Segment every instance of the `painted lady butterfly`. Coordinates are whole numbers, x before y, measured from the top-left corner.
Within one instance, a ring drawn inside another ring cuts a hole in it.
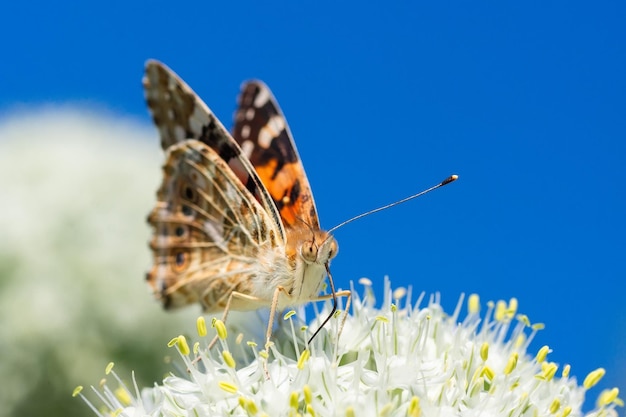
[[[275,313],[283,308],[318,300],[333,299],[333,311],[309,340],[313,339],[336,310],[338,296],[351,296],[349,291],[336,292],[328,265],[339,248],[330,232],[358,218],[417,197],[456,180],[455,175],[424,191],[399,201],[349,219],[327,232],[321,230],[311,190],[287,123],[270,90],[260,81],[248,81],[242,87],[232,136],[200,98],[178,76],[161,62],[147,61],[143,83],[147,103],[160,134],[162,147],[166,154],[162,183],[157,193],[157,203],[147,219],[154,232],[150,245],[155,263],[147,275],[147,280],[166,309],[200,302],[206,312],[224,312],[224,320],[229,310],[250,310],[270,306],[270,318],[266,335],[268,343]],[[326,275],[329,279],[331,294],[319,296]]]
[[[349,296],[349,291],[335,292],[329,272],[329,261],[337,255],[338,244],[330,234],[321,230],[310,186],[285,119],[271,92],[261,81],[249,81],[242,86],[232,137],[204,102],[178,76],[162,63],[152,60],[147,62],[143,82],[146,100],[160,134],[161,145],[166,154],[162,183],[157,193],[157,203],[147,219],[155,232],[150,243],[155,263],[147,275],[148,282],[166,309],[199,302],[206,312],[257,309],[271,307],[267,337],[268,341],[275,312],[286,307],[331,298],[336,306],[336,296]],[[332,295],[319,296],[326,274],[330,277]]]

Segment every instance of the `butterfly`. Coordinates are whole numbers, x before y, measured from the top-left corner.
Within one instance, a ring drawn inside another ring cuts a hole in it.
[[[158,131],[165,156],[162,182],[157,192],[157,203],[147,218],[153,232],[150,246],[155,262],[145,278],[166,309],[200,303],[206,313],[224,312],[224,320],[229,310],[252,310],[270,306],[270,317],[266,337],[269,342],[274,314],[279,310],[317,300],[333,299],[333,313],[337,306],[337,296],[349,296],[349,291],[335,291],[328,265],[339,249],[333,236],[321,229],[311,189],[287,123],[271,91],[260,81],[248,81],[242,85],[232,135],[228,132],[209,108],[189,86],[164,64],[151,59],[146,63],[143,81],[146,102]],[[320,295],[327,275],[332,294]]]

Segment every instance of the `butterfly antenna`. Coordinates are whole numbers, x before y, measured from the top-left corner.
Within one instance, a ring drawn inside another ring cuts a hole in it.
[[[313,228],[305,219],[298,216],[295,216],[295,219],[302,222],[309,230],[312,234],[314,233],[314,229]]]
[[[332,276],[330,272],[329,266],[328,262],[324,265],[328,276],[329,283],[331,288],[332,304],[332,308],[330,314],[326,317],[322,323],[309,339],[306,345],[310,345],[312,341],[324,327],[328,322],[332,318],[336,311],[338,306],[337,297]]]
[[[400,200],[375,209],[366,212],[358,215],[347,220],[335,226],[327,231],[330,233],[358,219],[389,208],[406,202],[421,196],[430,192],[436,189],[444,186],[458,179],[458,175],[451,175],[443,181],[438,184],[420,192]],[[332,280],[331,283],[332,286]]]

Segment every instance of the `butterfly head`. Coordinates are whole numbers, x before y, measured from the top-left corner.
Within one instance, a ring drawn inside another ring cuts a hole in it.
[[[326,232],[322,231],[314,231],[311,237],[303,240],[299,248],[300,257],[308,264],[317,263],[315,264],[323,265],[327,264],[331,259],[335,257],[338,251],[338,245],[333,236]]]

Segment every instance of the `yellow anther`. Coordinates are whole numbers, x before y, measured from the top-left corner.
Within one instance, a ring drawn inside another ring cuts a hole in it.
[[[73,390],[72,397],[75,397],[80,394],[84,387],[79,385]]]
[[[407,291],[406,289],[402,287],[398,287],[393,291],[393,295],[392,295],[395,300],[399,300],[405,297],[407,293]]]
[[[226,392],[233,394],[237,392],[239,388],[235,385],[229,382],[224,381],[220,381],[218,384],[219,387]]]
[[[563,369],[562,372],[562,378],[568,378],[570,373],[571,367],[569,364],[566,364]]]
[[[342,313],[342,310],[336,310],[333,316],[334,318],[338,318]]]
[[[307,404],[306,406],[306,410],[309,415],[311,415],[311,417],[315,417],[316,415],[316,414],[313,408],[312,404]]]
[[[258,408],[256,404],[253,400],[247,400],[246,403],[245,409],[250,415],[254,415],[258,414]]]
[[[495,372],[488,366],[484,366],[482,372],[481,371],[481,376],[485,376],[489,381],[493,381],[493,380],[495,376]]]
[[[397,311],[397,307],[393,302],[390,307],[391,311],[391,312],[395,312]]]
[[[298,393],[294,391],[290,394],[289,400],[289,404],[291,408],[296,409],[298,408],[298,402],[299,404],[298,397]]]
[[[511,298],[509,301],[507,310],[507,314],[511,317],[515,316],[516,311],[517,313],[518,305],[518,300],[515,298]]]
[[[178,337],[176,337],[172,338],[168,343],[167,346],[171,348],[172,347],[176,345],[178,341]]]
[[[200,344],[199,342],[195,342],[193,346],[192,352],[193,350],[194,355],[197,355],[200,349]]]
[[[386,323],[390,322],[389,321],[386,316],[379,315],[375,317],[375,320],[380,321]]]
[[[177,340],[176,344],[181,354],[185,356],[190,354],[190,350],[186,340],[185,336],[181,335],[179,335],[177,339]]]
[[[257,346],[257,343],[253,341],[247,341],[247,344],[248,346],[253,348]]]
[[[523,323],[526,327],[530,327],[531,325],[530,321],[527,315],[523,314],[519,314],[518,316],[517,314],[517,320]]]
[[[218,337],[222,340],[225,340],[227,337],[227,330],[225,325],[223,321],[222,320],[216,319],[214,322],[214,326],[217,332]]]
[[[507,307],[506,302],[502,300],[498,300],[495,307],[494,318],[498,321],[503,321],[506,317],[506,313]]]
[[[243,333],[239,333],[236,338],[235,341],[236,344],[239,345],[242,343],[244,336],[244,334]]]
[[[291,310],[285,314],[283,318],[283,320],[287,320],[296,314],[296,312],[295,310]]]
[[[346,408],[345,415],[347,417],[355,417],[355,412],[353,408],[353,407],[350,406]]]
[[[519,348],[526,342],[526,335],[522,333],[520,333],[514,342],[514,347]]]
[[[303,388],[304,399],[306,404],[310,404],[312,401],[312,392],[310,386],[305,384]]]
[[[222,352],[222,356],[225,364],[231,368],[235,368],[236,367],[236,363],[232,355],[229,351],[225,350]]]
[[[539,330],[543,330],[545,328],[545,324],[543,323],[536,323],[531,326],[531,329],[538,331]]]
[[[197,328],[197,332],[200,337],[205,337],[207,334],[206,320],[203,316],[199,316],[197,319],[196,324]]]
[[[537,363],[541,363],[544,362],[550,350],[548,346],[547,345],[543,345],[539,350],[536,356],[536,359]]]
[[[483,343],[480,348],[480,356],[483,361],[486,361],[488,358],[489,349],[489,345],[487,342],[483,342]]]
[[[305,349],[301,354],[299,360],[298,358],[297,367],[300,370],[304,369],[304,366],[305,364],[308,360],[310,356],[310,351],[307,349]]]
[[[615,387],[615,388],[603,390],[600,394],[598,398],[597,403],[598,407],[602,407],[610,404],[614,402],[617,398],[619,394],[619,389]]]
[[[103,388],[106,384],[107,381],[106,378],[102,378],[99,382],[99,384],[98,384],[100,388]]]
[[[602,378],[605,374],[605,372],[606,372],[604,368],[599,368],[589,373],[584,380],[583,385],[586,389],[589,389],[597,384]]]
[[[480,312],[480,299],[478,294],[471,294],[468,299],[468,310],[469,314],[476,314]]]
[[[122,387],[118,387],[114,392],[115,396],[122,405],[127,406],[131,404],[132,403],[132,399],[128,391]]]
[[[559,399],[554,399],[549,408],[549,412],[552,414],[555,414],[560,408],[561,404]]]
[[[567,417],[571,414],[572,410],[572,408],[571,406],[567,406],[563,408],[562,417]]]
[[[519,358],[519,354],[517,352],[513,352],[509,357],[509,358],[503,372],[504,372],[505,375],[509,375],[516,367]]]
[[[372,282],[369,278],[363,277],[358,280],[359,284],[367,287],[371,287],[372,286]]]
[[[114,366],[114,362],[109,362],[106,367],[105,370],[105,375],[108,375],[112,370]]]
[[[419,399],[417,396],[413,396],[410,401],[409,406],[407,412],[407,416],[410,417],[420,417],[421,415],[421,408],[419,403]]]
[[[552,380],[558,369],[558,365],[557,365],[553,362],[546,362],[542,363],[542,377],[547,381],[548,381]]]
[[[258,412],[258,408],[254,402],[254,401],[241,396],[238,398],[238,402],[241,408],[243,408],[248,414],[249,415],[256,415]]]
[[[267,350],[263,350],[259,352],[259,356],[265,359],[268,359],[269,358],[269,354]]]

